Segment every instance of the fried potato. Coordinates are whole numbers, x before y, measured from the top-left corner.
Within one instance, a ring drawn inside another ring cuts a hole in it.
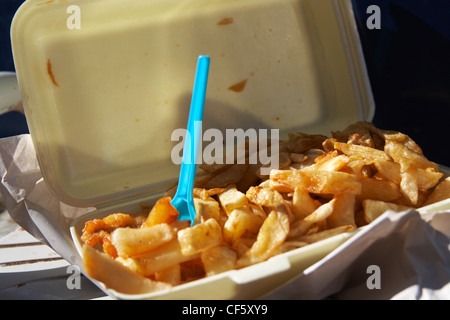
[[[359,180],[361,184],[361,193],[357,195],[358,198],[363,199],[370,199],[386,201],[392,201],[400,198],[402,195],[397,185],[389,181],[385,180],[380,180],[369,178],[364,177]]]
[[[165,223],[143,228],[119,228],[113,231],[111,235],[111,241],[117,252],[120,257],[124,257],[126,258],[143,254],[153,250],[158,247],[172,240],[175,236],[174,230]]]
[[[424,204],[425,205],[429,205],[446,199],[450,198],[450,177],[447,177],[447,178],[440,182],[437,186],[428,197]]]
[[[348,226],[342,226],[325,230],[315,233],[303,236],[298,238],[298,241],[300,241],[308,243],[312,243],[329,238],[336,235],[351,231],[355,229],[356,227],[352,225]]]
[[[438,172],[439,166],[425,158],[422,154],[417,153],[404,146],[403,144],[393,141],[387,140],[385,146],[384,151],[394,159],[394,161],[400,164],[403,172],[407,171],[411,166],[423,169],[431,168]]]
[[[183,255],[190,256],[217,245],[222,241],[222,230],[218,222],[215,219],[211,218],[203,223],[197,224],[190,228],[183,229],[178,232],[178,241],[180,245],[181,251]]]
[[[424,170],[418,168],[417,171],[417,180],[418,188],[423,189],[430,189],[436,186],[444,175],[442,172],[437,172],[432,168],[428,168]]]
[[[377,170],[378,170],[378,174],[383,178],[388,180],[398,185],[400,184],[402,179],[401,174],[401,167],[399,163],[392,161],[376,159],[374,162],[374,164]]]
[[[158,248],[148,253],[138,257],[126,258],[118,258],[115,260],[142,276],[149,277],[153,276],[155,272],[159,272],[177,264],[183,263],[183,262],[199,258],[201,254],[186,255],[181,253],[181,246],[177,239],[173,239],[173,240]]]
[[[383,151],[370,147],[365,146],[346,143],[338,142],[334,142],[334,148],[341,151],[345,154],[359,159],[363,159],[367,161],[372,162],[376,160],[382,160],[387,161],[391,160],[391,157]]]
[[[268,216],[262,225],[258,233],[256,241],[252,246],[242,257],[238,259],[237,264],[238,267],[242,267],[266,260],[272,256],[285,240],[289,232],[289,217],[284,213],[273,210]]]
[[[386,211],[391,210],[397,212],[405,211],[406,210],[411,209],[411,207],[399,205],[383,201],[367,199],[363,200],[362,204],[364,212],[364,218],[367,223],[369,223],[373,221]]]
[[[319,201],[313,199],[310,195],[308,191],[299,187],[295,187],[293,195],[292,200],[293,213],[296,220],[300,220],[314,212],[321,204]]]
[[[284,200],[282,196],[278,191],[267,188],[265,188],[258,186],[254,186],[256,187],[251,187],[247,190],[246,195],[247,199],[252,203],[261,206],[275,207],[282,204]]]
[[[155,272],[155,280],[160,282],[167,283],[173,286],[175,286],[181,284],[181,269],[180,264],[176,264],[174,265],[169,267],[161,271]]]
[[[361,194],[361,184],[355,175],[337,171],[324,171],[310,170],[306,167],[305,169],[299,170],[294,169],[289,171],[283,170],[272,170],[270,177],[271,182],[287,187],[290,192],[294,191],[296,186],[297,187],[304,189],[311,193],[320,194],[337,194],[344,193]]]
[[[344,226],[351,226],[356,227],[355,218],[355,214],[356,196],[352,194],[339,194],[334,197],[335,201],[333,210],[331,214],[327,219],[327,226],[331,228],[339,227]]]
[[[413,205],[416,205],[419,199],[419,193],[417,177],[417,168],[413,167],[409,167],[406,171],[402,172],[401,175],[402,179],[400,183],[400,189],[407,201]]]
[[[141,227],[150,227],[158,224],[165,223],[169,224],[177,219],[179,214],[175,207],[170,204],[171,198],[169,197],[165,197],[158,200],[155,204],[144,222]]]
[[[288,235],[289,240],[290,239],[305,235],[307,233],[311,226],[324,220],[329,217],[332,213],[335,207],[336,199],[334,199],[317,208],[315,211],[303,219],[298,221],[293,224]]]
[[[222,193],[218,195],[218,198],[221,205],[227,214],[230,214],[233,210],[242,206],[248,203],[247,198],[245,194],[239,191],[234,187],[231,187]]]
[[[211,218],[213,218],[217,220],[219,220],[220,214],[220,208],[219,204],[216,200],[211,197],[209,197],[205,199],[194,198],[194,206],[197,213],[197,217],[196,220],[199,221],[205,221]]]
[[[201,253],[201,259],[207,276],[210,276],[224,272],[234,269],[236,264],[237,258],[237,253],[232,249],[226,246],[218,246],[212,247],[206,250]]]
[[[138,274],[126,267],[118,263],[112,258],[106,254],[99,251],[84,244],[82,252],[83,262],[84,268],[88,276],[97,280],[107,285],[108,288],[127,294],[140,294],[169,289],[173,286],[164,282],[154,281]]]
[[[225,241],[229,244],[234,246],[244,233],[249,232],[256,234],[261,226],[264,220],[265,219],[261,216],[253,213],[249,206],[243,206],[232,211],[229,216],[223,228],[223,237]]]

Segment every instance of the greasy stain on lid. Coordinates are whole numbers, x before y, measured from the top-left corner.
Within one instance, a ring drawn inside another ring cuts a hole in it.
[[[52,65],[50,59],[48,59],[47,62],[47,72],[49,75],[51,80],[56,87],[59,87],[59,85],[56,81],[55,77],[52,70]]]
[[[228,25],[234,23],[234,19],[231,17],[227,17],[222,19],[216,24],[220,26],[223,25]]]
[[[241,92],[245,89],[248,79],[246,79],[233,85],[228,88],[228,90],[236,92]]]

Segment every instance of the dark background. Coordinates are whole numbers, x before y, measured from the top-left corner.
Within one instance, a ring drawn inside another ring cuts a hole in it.
[[[376,110],[373,123],[380,128],[396,130],[407,134],[421,146],[426,156],[431,160],[443,165],[450,166],[450,144],[448,140],[450,127],[450,0],[352,0],[376,105]],[[23,1],[19,0],[0,0],[0,71],[15,71],[10,47],[9,29],[13,15]],[[0,137],[8,136],[27,132],[26,122],[23,116],[15,112],[0,117]],[[366,12],[369,5],[377,5],[381,10],[381,29],[369,30],[365,24],[371,14]]]

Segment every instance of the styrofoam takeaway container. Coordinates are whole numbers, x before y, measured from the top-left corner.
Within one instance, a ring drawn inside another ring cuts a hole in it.
[[[117,211],[132,212],[143,200],[156,199],[177,180],[179,169],[171,160],[171,152],[176,142],[170,140],[172,131],[186,126],[197,57],[202,54],[212,57],[203,124],[203,128],[279,129],[281,140],[294,131],[329,134],[359,120],[372,121],[375,107],[350,0],[103,0],[80,0],[68,1],[28,0],[18,10],[11,25],[12,45],[17,75],[29,127],[43,176],[50,188],[61,201],[77,207],[98,207],[96,211],[75,221],[71,231],[76,245],[80,248],[80,234],[85,221]],[[160,299],[197,298],[217,299],[258,298],[279,287],[333,250],[354,233],[347,233],[274,257],[262,263],[179,286],[167,291],[135,296],[118,293],[103,287],[108,294],[120,298]]]

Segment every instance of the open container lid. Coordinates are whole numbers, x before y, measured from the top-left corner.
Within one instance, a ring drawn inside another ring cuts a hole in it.
[[[44,178],[52,190],[61,201],[78,207],[101,206],[147,194],[163,192],[178,179],[179,167],[171,159],[171,152],[178,141],[171,141],[171,135],[177,129],[186,127],[197,57],[202,54],[212,57],[203,124],[203,129],[279,129],[281,140],[290,132],[299,131],[328,134],[358,120],[371,121],[375,108],[350,2],[346,0],[133,0],[88,0],[68,1],[28,0],[21,7],[14,18],[11,31],[14,60],[29,128]]]

